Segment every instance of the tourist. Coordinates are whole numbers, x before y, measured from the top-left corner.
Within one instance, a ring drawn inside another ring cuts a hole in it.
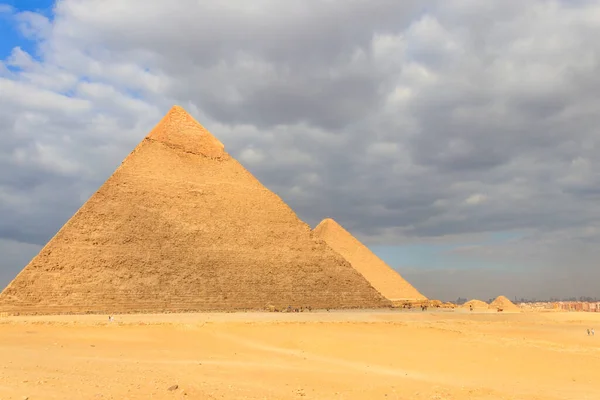
[[[592,336],[594,336],[594,332],[595,334],[594,329],[595,328],[592,328],[591,331]]]
[[[588,327],[587,331],[587,335],[590,336],[590,330]]]

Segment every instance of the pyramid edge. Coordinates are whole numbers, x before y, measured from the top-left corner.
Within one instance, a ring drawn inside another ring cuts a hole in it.
[[[420,296],[408,298],[388,297],[381,295],[392,302],[399,301],[405,301],[409,300],[416,301],[425,301],[430,299],[421,293],[416,287],[402,276],[399,272],[392,268],[384,261],[374,253],[372,252],[370,248],[360,241],[339,223],[335,219],[327,217],[323,219],[313,230],[317,236],[320,234],[325,234],[330,231],[332,227],[335,227],[342,230],[347,235],[355,241],[373,257],[380,261],[387,269],[395,274],[403,281],[410,286],[414,292]],[[331,248],[333,248],[327,241],[326,239],[321,237]],[[339,253],[340,254],[345,260],[345,257]],[[361,273],[355,269],[359,274]],[[350,263],[350,261],[346,260]]]

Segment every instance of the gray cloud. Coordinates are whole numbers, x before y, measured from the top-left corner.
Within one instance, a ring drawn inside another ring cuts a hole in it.
[[[41,250],[41,246],[24,243],[13,240],[8,240],[0,239],[0,252],[2,255],[2,263],[0,266],[0,282],[8,282],[13,279],[17,271],[16,271],[11,267],[24,265]]]
[[[11,14],[30,38],[38,41],[39,61],[18,48],[0,64],[0,168],[0,239],[42,245],[110,174],[174,102],[183,105],[219,138],[233,155],[313,226],[326,215],[337,219],[368,244],[433,243],[439,240],[471,241],[485,231],[527,231],[528,241],[472,253],[484,263],[521,263],[521,256],[537,271],[557,271],[566,264],[573,270],[573,282],[583,284],[593,264],[595,233],[600,217],[594,202],[598,196],[598,101],[600,46],[594,39],[600,33],[596,21],[600,8],[595,2],[532,1],[527,3],[482,1],[426,2],[368,1],[307,1],[293,8],[275,1],[214,3],[180,0],[175,5],[142,1],[60,0],[52,20],[33,13]],[[534,274],[519,270],[504,275],[532,284]],[[421,286],[441,289],[425,271]],[[11,264],[7,267],[15,273],[22,265]],[[548,283],[547,292],[561,287]],[[557,257],[556,247],[569,257]]]

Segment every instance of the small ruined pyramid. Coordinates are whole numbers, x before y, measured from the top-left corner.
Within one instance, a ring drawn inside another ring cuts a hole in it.
[[[468,301],[461,306],[461,308],[468,309],[472,308],[475,309],[487,309],[489,308],[489,304],[483,301],[477,299],[473,299]]]
[[[420,301],[428,299],[409,283],[399,274],[378,257],[333,219],[324,219],[314,230],[315,234],[351,263],[354,268],[368,280],[375,289],[392,302],[407,301]]]
[[[180,107],[175,106],[126,158],[109,179],[89,199],[3,291],[0,295],[0,311],[25,314],[159,312],[280,308],[310,306],[314,308],[351,308],[382,307],[390,305],[351,265],[322,241],[313,237],[311,230],[277,195],[267,189],[224,150],[224,146]]]
[[[513,303],[513,302],[506,297],[502,295],[499,295],[495,300],[490,303],[489,307],[492,308],[499,308],[504,310],[505,311],[521,311],[521,308]]]

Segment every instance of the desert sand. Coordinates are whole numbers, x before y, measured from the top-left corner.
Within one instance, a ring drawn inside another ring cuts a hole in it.
[[[447,400],[512,399],[517,400],[600,399],[600,337],[587,336],[585,329],[600,325],[600,313],[501,313],[457,311],[430,312],[377,310],[298,313],[248,313],[117,315],[112,323],[103,315],[4,317],[0,322],[0,399],[232,399],[410,399]]]

